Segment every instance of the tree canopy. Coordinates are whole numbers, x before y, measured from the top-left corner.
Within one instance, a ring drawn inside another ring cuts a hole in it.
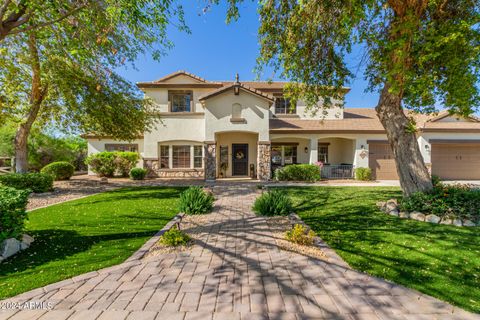
[[[183,19],[183,9],[172,1],[148,1],[138,0],[92,1],[88,0],[74,1],[41,1],[33,0],[17,1],[3,0],[0,10],[0,18],[4,19],[1,28],[9,31],[0,43],[0,115],[22,121],[32,109],[33,87],[32,80],[36,81],[42,101],[37,120],[44,124],[54,122],[62,128],[76,128],[82,131],[91,131],[125,140],[132,139],[141,134],[152,125],[153,121],[149,106],[134,86],[115,72],[116,68],[133,63],[139,55],[151,52],[157,60],[172,45],[167,36],[167,26],[173,25],[188,32]],[[31,78],[35,70],[38,74],[38,79]],[[17,24],[8,24],[15,17]]]
[[[319,96],[332,95],[332,88],[339,89],[353,77],[347,65],[345,58],[355,45],[361,45],[365,50],[366,77],[369,81],[371,90],[379,90],[388,82],[390,91],[400,95],[405,107],[422,112],[431,112],[442,106],[456,113],[468,115],[475,111],[480,101],[478,81],[480,62],[480,3],[475,0],[425,0],[413,1],[391,0],[378,1],[340,0],[268,0],[259,2],[259,11],[261,24],[259,29],[260,53],[258,60],[259,71],[266,66],[272,67],[284,78],[304,86],[296,94],[302,94],[314,102]],[[238,19],[240,13],[237,6],[243,0],[232,0],[228,18]],[[334,89],[333,94],[340,92]]]

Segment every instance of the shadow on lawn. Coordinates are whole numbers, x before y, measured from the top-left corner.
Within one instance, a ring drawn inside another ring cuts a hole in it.
[[[426,293],[454,303],[475,312],[480,312],[480,293],[478,275],[480,271],[480,261],[478,257],[480,242],[480,228],[461,228],[452,226],[432,224],[390,216],[380,212],[374,203],[400,197],[402,193],[397,189],[373,188],[353,189],[317,188],[289,189],[289,192],[296,201],[296,210],[305,222],[314,230],[354,268],[415,288]]]
[[[29,233],[36,239],[31,246],[31,247],[4,261],[0,266],[0,277],[7,276],[43,265],[53,261],[62,260],[70,256],[87,251],[96,244],[104,242],[108,245],[109,241],[148,237],[152,236],[157,230],[153,229],[149,231],[126,233],[117,233],[102,235],[98,235],[84,236],[74,231],[68,230],[57,230],[49,229],[47,230],[33,231]]]

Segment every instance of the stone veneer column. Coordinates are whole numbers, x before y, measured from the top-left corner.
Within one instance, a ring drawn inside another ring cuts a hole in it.
[[[270,180],[271,176],[271,145],[270,141],[258,141],[257,160],[257,179],[264,181]]]
[[[206,141],[204,146],[205,150],[204,155],[205,155],[205,159],[204,163],[205,167],[205,180],[208,181],[212,181],[216,180],[216,142],[214,141]]]

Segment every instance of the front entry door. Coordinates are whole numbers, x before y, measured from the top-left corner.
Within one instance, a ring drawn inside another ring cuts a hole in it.
[[[248,144],[232,144],[232,175],[235,176],[244,176],[248,175]]]

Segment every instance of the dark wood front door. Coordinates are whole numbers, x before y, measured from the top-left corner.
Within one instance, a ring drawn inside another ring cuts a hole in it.
[[[232,147],[232,175],[235,176],[246,176],[248,173],[248,144],[233,144]]]

